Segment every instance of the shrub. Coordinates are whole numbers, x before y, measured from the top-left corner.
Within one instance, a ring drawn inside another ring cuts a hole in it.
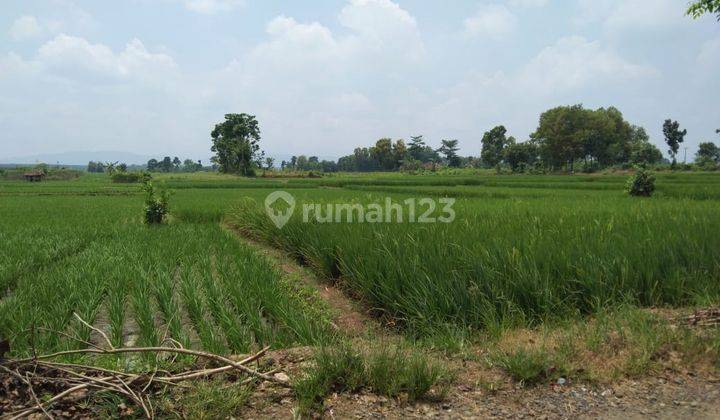
[[[113,183],[137,183],[150,181],[151,177],[150,173],[146,172],[126,172],[116,171],[111,175],[111,179]]]
[[[638,168],[635,174],[628,179],[626,190],[630,196],[637,196],[650,197],[655,189],[655,176],[650,172],[642,168]]]
[[[150,181],[146,181],[143,186],[143,189],[146,193],[144,216],[144,220],[146,224],[161,224],[163,223],[168,212],[168,206],[169,192],[165,190],[161,190],[157,195],[153,185]]]

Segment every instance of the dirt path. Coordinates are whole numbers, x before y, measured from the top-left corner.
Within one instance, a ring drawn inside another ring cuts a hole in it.
[[[321,279],[308,268],[301,265],[286,253],[249,237],[230,226],[224,226],[231,231],[242,241],[258,251],[263,255],[283,274],[290,280],[299,282],[316,290],[321,298],[332,311],[332,320],[334,328],[350,337],[355,337],[365,335],[369,332],[379,332],[382,328],[375,319],[374,319],[363,310],[360,304],[347,297],[338,287],[329,284]]]

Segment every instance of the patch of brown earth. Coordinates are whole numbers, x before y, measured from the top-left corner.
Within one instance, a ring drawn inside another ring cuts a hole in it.
[[[332,319],[335,329],[350,337],[365,335],[368,331],[378,329],[377,322],[367,313],[361,309],[359,304],[344,294],[342,290],[321,280],[309,269],[301,265],[290,256],[282,251],[248,237],[235,229],[229,227],[242,241],[259,251],[263,255],[282,273],[316,290],[321,298],[332,309]]]

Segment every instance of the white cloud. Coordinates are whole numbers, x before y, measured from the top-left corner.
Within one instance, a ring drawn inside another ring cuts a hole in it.
[[[14,21],[10,29],[10,34],[13,39],[20,40],[36,38],[42,36],[44,32],[43,28],[36,17],[27,15],[18,18]]]
[[[488,37],[497,39],[510,34],[514,31],[517,25],[517,18],[506,6],[498,4],[481,6],[477,13],[470,17],[465,19],[463,23],[465,34],[474,37]]]
[[[523,72],[519,83],[524,84],[526,88],[548,92],[580,88],[591,83],[608,82],[614,83],[639,78],[657,76],[657,71],[652,68],[628,62],[611,49],[605,47],[598,41],[589,41],[579,36],[569,36],[562,38],[554,45],[545,48],[529,62]]]
[[[341,11],[338,18],[342,25],[352,30],[353,34],[340,40],[346,50],[350,50],[360,58],[365,59],[371,59],[381,57],[395,63],[405,59],[416,60],[424,56],[425,50],[418,26],[415,18],[397,4],[389,0],[352,0]]]
[[[379,97],[387,97],[391,88],[395,90],[407,83],[402,80],[408,69],[420,62],[424,58],[425,49],[416,20],[408,12],[389,0],[352,0],[339,12],[338,21],[346,30],[337,33],[319,22],[299,22],[294,18],[281,15],[270,21],[266,27],[268,39],[258,44],[243,56],[236,59],[212,79],[215,86],[213,100],[224,104],[231,109],[254,109],[266,129],[269,143],[267,147],[271,150],[314,148],[322,149],[320,142],[329,136],[345,137],[350,129],[353,137],[365,135],[372,138],[368,130],[378,130],[379,124],[370,123],[381,109],[376,102]],[[300,138],[296,133],[305,133]]]
[[[513,7],[526,8],[537,8],[546,6],[549,0],[509,0],[509,4]]]
[[[428,119],[439,122],[439,131],[465,139],[477,137],[477,133],[496,124],[505,124],[513,134],[521,138],[532,131],[541,112],[555,105],[585,102],[590,98],[615,97],[619,94],[629,95],[628,87],[653,79],[658,74],[654,69],[628,62],[611,49],[596,41],[589,41],[577,35],[559,39],[555,44],[545,48],[518,70],[509,72],[499,71],[487,74],[471,72],[450,88],[438,91],[426,110],[418,109],[417,125]],[[484,127],[478,127],[478,117],[484,123]],[[603,107],[613,104],[603,103]]]
[[[583,25],[590,23],[600,22],[608,32],[632,29],[650,29],[679,24],[686,20],[684,13],[684,5],[676,0],[580,0],[578,3],[579,13],[576,19],[577,23]]]
[[[184,0],[184,4],[187,9],[194,12],[205,14],[213,14],[223,12],[228,12],[244,5],[244,0]]]
[[[60,34],[40,47],[35,60],[54,75],[81,81],[100,80],[118,80],[129,79],[146,80],[153,79],[159,81],[168,77],[170,72],[175,71],[176,65],[172,57],[162,53],[150,53],[139,39],[134,39],[127,44],[124,50],[117,53],[104,44],[92,44],[84,38]]]

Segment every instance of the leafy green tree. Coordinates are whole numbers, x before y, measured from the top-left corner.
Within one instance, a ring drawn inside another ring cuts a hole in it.
[[[302,171],[308,169],[308,160],[307,156],[303,155],[301,155],[297,157],[296,164],[297,169]]]
[[[378,167],[382,170],[394,170],[395,164],[392,148],[392,139],[388,138],[380,138],[370,150],[371,158],[376,162]]]
[[[408,150],[403,139],[399,139],[392,145],[393,163],[393,169],[398,169],[402,164],[408,154]]]
[[[714,166],[720,163],[720,148],[712,142],[704,142],[699,144],[698,150],[696,154],[695,160],[698,165],[705,166]]]
[[[211,134],[213,144],[210,150],[217,154],[211,159],[219,165],[220,171],[226,173],[236,173],[246,176],[254,174],[254,166],[263,154],[259,148],[260,134],[259,124],[254,115],[242,114],[225,114],[225,121],[216,125]]]
[[[87,171],[91,173],[101,173],[105,172],[105,165],[101,162],[89,161]]]
[[[629,163],[637,165],[656,164],[662,161],[662,153],[658,148],[649,141],[649,137],[646,131],[643,127],[636,126],[632,126],[631,130],[630,152]]]
[[[507,138],[506,135],[507,130],[504,126],[500,125],[484,133],[482,140],[481,158],[487,167],[494,167],[500,164],[503,160],[505,147],[515,142],[513,137]]]
[[[690,4],[686,13],[696,19],[703,15],[707,13],[715,13],[719,22],[720,20],[720,0],[696,0]]]
[[[376,171],[380,169],[379,165],[377,160],[373,159],[371,152],[369,148],[363,148],[357,147],[353,153],[357,171],[364,172]]]
[[[660,163],[663,158],[661,151],[654,145],[648,142],[644,143],[639,143],[632,146],[629,162],[636,165],[655,164]]]
[[[514,143],[514,142],[507,145],[504,149],[504,159],[514,172],[521,172],[533,166],[537,160],[538,156],[538,150],[536,145],[532,142]]]
[[[684,138],[687,133],[687,130],[680,130],[678,122],[667,118],[663,125],[663,132],[665,139],[665,141],[669,148],[668,151],[672,158],[672,167],[674,168],[677,162],[676,157],[680,144],[684,142]]]
[[[440,160],[438,153],[431,147],[425,143],[422,134],[417,136],[411,136],[410,142],[407,148],[407,153],[409,157],[422,163],[435,162]]]
[[[633,131],[632,127],[623,117],[622,113],[614,107],[602,108],[595,110],[584,109],[581,105],[557,107],[544,112],[541,116],[539,125],[536,131],[531,135],[531,139],[538,144],[542,158],[548,167],[567,166],[571,172],[574,168],[574,163],[580,160],[584,161],[586,167],[605,166],[628,161],[630,156]]]
[[[585,130],[584,132],[586,114],[581,105],[557,107],[544,112],[540,117],[540,122],[538,128],[530,137],[539,145],[542,157],[550,167],[566,166],[572,171],[574,162],[583,156],[584,148]]]
[[[408,145],[408,155],[414,159],[422,161],[422,154],[423,150],[426,146],[422,135],[418,135],[416,136],[411,136],[410,141]]]
[[[200,160],[196,162],[190,159],[185,159],[183,162],[182,170],[185,172],[196,172],[202,170],[202,164]]]
[[[117,160],[116,162],[107,162],[104,164],[105,172],[111,176],[116,172],[116,168],[118,164]]]
[[[583,120],[584,125],[580,134],[583,140],[583,159],[588,163],[602,167],[627,162],[629,158],[633,133],[633,127],[623,117],[622,113],[616,107],[608,107],[595,110],[586,110]]]
[[[265,160],[265,168],[266,170],[270,170],[273,169],[274,165],[275,159],[271,157],[266,157]]]
[[[161,160],[159,164],[159,169],[163,172],[171,172],[173,169],[173,165],[172,160],[168,155]]]
[[[359,170],[357,164],[355,154],[351,155],[345,156],[339,158],[337,165],[338,171],[350,172],[354,172]]]
[[[179,171],[180,167],[182,163],[180,159],[176,156],[177,157],[174,157],[172,162],[175,171]]]
[[[153,159],[148,160],[147,165],[147,170],[151,172],[157,171],[159,164],[158,160],[153,158]]]
[[[338,164],[332,161],[324,160],[320,162],[320,167],[323,172],[327,172],[328,173],[333,172],[337,172],[338,170]]]
[[[442,139],[441,142],[441,147],[436,151],[443,155],[444,160],[448,166],[453,167],[460,167],[461,160],[456,152],[459,150],[458,143],[458,139]]]

